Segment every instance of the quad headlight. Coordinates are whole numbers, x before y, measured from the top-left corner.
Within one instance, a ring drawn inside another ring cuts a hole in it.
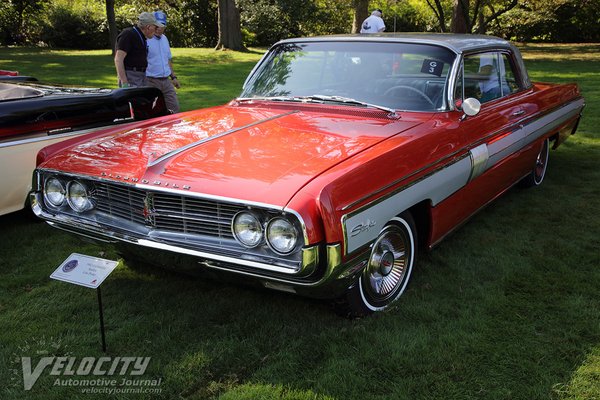
[[[47,204],[53,207],[59,207],[63,205],[65,201],[66,197],[66,191],[64,186],[62,182],[58,179],[53,177],[49,179],[45,182],[44,189],[44,197]]]
[[[90,185],[78,180],[70,180],[56,176],[52,176],[45,180],[43,191],[44,200],[47,206],[54,209],[65,209],[68,205],[74,212],[82,213],[90,210],[95,207],[95,201],[92,195],[92,191]]]
[[[288,254],[295,249],[298,241],[298,231],[290,221],[284,218],[277,217],[270,220],[267,226],[267,242],[273,251],[282,254]]]
[[[75,211],[81,213],[89,210],[94,207],[92,200],[87,187],[82,183],[78,181],[74,180],[67,183],[67,201],[70,207]]]
[[[235,238],[244,246],[250,248],[256,247],[263,241],[264,235],[261,222],[257,214],[250,212],[242,211],[235,215],[232,224],[232,230]]]
[[[242,211],[235,215],[232,222],[232,232],[235,238],[239,243],[248,248],[254,248],[265,244],[274,252],[281,255],[286,255],[291,253],[297,249],[301,235],[296,225],[286,217],[278,215],[274,216],[267,213],[254,210]]]

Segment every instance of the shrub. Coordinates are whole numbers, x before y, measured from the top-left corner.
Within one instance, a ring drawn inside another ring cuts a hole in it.
[[[70,7],[64,4],[55,4],[55,6],[48,9],[47,20],[40,37],[41,41],[52,47],[82,49],[97,49],[109,47],[109,39],[107,25],[104,16],[92,9],[85,7]]]

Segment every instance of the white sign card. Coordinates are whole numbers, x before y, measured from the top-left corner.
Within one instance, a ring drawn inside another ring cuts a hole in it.
[[[72,253],[50,276],[50,278],[82,286],[94,289],[97,289],[116,267],[119,262],[75,253]]]

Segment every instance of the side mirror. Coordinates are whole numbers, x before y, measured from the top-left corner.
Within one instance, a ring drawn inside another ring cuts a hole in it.
[[[480,111],[481,107],[481,103],[477,99],[473,98],[468,98],[463,101],[463,102],[461,106],[462,110],[464,113],[463,120],[467,116],[471,117],[477,115]]]

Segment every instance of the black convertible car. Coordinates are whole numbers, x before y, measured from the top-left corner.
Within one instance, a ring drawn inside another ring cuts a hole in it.
[[[32,171],[35,167],[36,153],[45,146],[90,132],[101,127],[123,124],[169,114],[162,94],[159,89],[148,87],[116,89],[82,88],[41,84],[31,77],[0,75],[0,166],[4,172],[0,179],[0,189],[3,194],[0,198],[0,216],[23,208],[30,188]]]

